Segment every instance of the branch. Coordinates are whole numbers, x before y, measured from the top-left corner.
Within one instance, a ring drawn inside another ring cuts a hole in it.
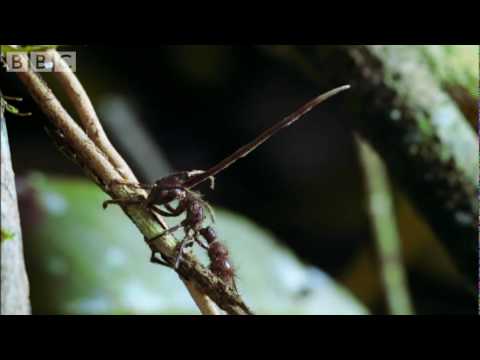
[[[387,173],[384,164],[375,151],[359,135],[355,135],[356,143],[364,173],[370,213],[370,217],[376,241],[380,262],[383,284],[391,314],[398,315],[412,315],[412,307],[407,286],[407,281],[401,253],[401,246],[393,206],[392,195]]]
[[[1,236],[0,254],[1,274],[1,293],[0,314],[5,315],[27,315],[31,314],[31,307],[29,297],[29,284],[25,266],[23,251],[22,238],[14,175],[12,167],[10,151],[3,104],[0,107],[0,115],[1,129],[0,133],[1,141]]]
[[[28,69],[28,58],[24,55],[20,55],[25,71],[15,73],[27,88],[33,98],[48,117],[57,130],[57,134],[74,158],[105,192],[115,199],[125,199],[146,195],[144,191],[139,189],[132,189],[127,186],[109,186],[111,183],[125,181],[107,157],[83,131],[66,111],[52,92],[39,76]],[[199,263],[193,255],[186,255],[178,271],[180,276],[187,286],[197,305],[206,313],[212,314],[219,313],[206,297],[211,299],[222,309],[231,314],[252,314],[237,292],[229,287],[209,270]],[[166,227],[164,220],[153,212],[138,205],[127,205],[121,207],[148,240],[163,232]],[[160,252],[164,258],[171,259],[176,255],[176,242],[171,235],[166,235],[149,244],[153,251]],[[111,153],[111,149],[107,149],[107,153]]]
[[[88,136],[106,156],[126,181],[136,183],[137,179],[125,161],[111,144],[99,120],[95,110],[83,86],[67,64],[55,49],[50,49],[44,53],[46,61],[51,61],[54,65],[55,70],[52,74],[61,83],[62,87],[75,109],[79,117],[79,120]]]
[[[442,87],[426,63],[421,46],[364,46],[358,46],[262,47],[270,53],[286,61],[318,85],[328,86],[348,77],[356,96],[345,99],[344,108],[350,112],[343,115],[352,120],[353,127],[369,142],[385,161],[389,171],[403,187],[414,204],[423,214],[459,269],[473,285],[477,283],[478,240],[477,235],[478,203],[476,196],[476,187],[478,179],[478,140],[473,130],[459,109]],[[447,56],[441,61],[449,61]]]

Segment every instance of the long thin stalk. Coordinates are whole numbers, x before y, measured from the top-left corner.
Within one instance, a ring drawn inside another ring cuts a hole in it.
[[[365,176],[366,186],[371,223],[373,230],[380,262],[381,274],[388,305],[391,314],[398,315],[411,315],[413,311],[408,289],[406,276],[401,253],[401,245],[393,207],[392,196],[388,176],[383,162],[373,148],[358,135],[355,136],[360,158]]]

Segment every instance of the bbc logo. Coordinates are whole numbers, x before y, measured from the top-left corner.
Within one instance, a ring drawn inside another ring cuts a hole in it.
[[[45,52],[8,52],[1,55],[7,68],[7,72],[25,72],[29,70],[32,70],[36,72],[61,72],[65,71],[65,67],[58,65],[47,59]],[[72,51],[57,51],[60,56],[64,61],[67,66],[72,72],[76,72],[76,52]],[[26,56],[30,59],[27,65],[22,61],[21,56]]]

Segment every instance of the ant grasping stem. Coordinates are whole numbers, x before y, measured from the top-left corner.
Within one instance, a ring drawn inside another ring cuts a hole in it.
[[[190,189],[210,178],[212,190],[214,182],[214,176],[241,158],[244,157],[280,130],[291,125],[315,107],[332,96],[342,91],[349,89],[349,84],[334,89],[315,98],[270,128],[266,130],[251,142],[243,146],[229,156],[210,168],[206,171],[179,172],[165,177],[157,181],[152,185],[132,184],[124,183],[124,185],[146,189],[150,190],[147,198],[117,199],[105,201],[103,205],[104,209],[108,204],[140,204],[155,211],[164,216],[178,216],[186,212],[186,218],[178,225],[166,230],[149,241],[183,228],[186,235],[180,244],[178,253],[175,262],[175,268],[178,268],[184,248],[191,245],[195,242],[207,250],[211,261],[210,270],[227,283],[235,285],[233,281],[233,269],[228,259],[228,251],[225,246],[218,241],[215,231],[210,226],[202,227],[205,219],[205,210],[210,214],[213,223],[214,219],[213,212],[208,203],[202,200],[200,194]],[[159,259],[155,258],[153,252],[151,261],[162,263]],[[174,200],[178,200],[178,205],[175,209],[171,204]],[[207,246],[200,240],[200,236],[207,240]],[[161,205],[165,209],[159,209]]]
[[[182,183],[193,174],[204,173],[200,170],[188,172],[181,172],[172,174],[157,181],[154,185],[136,184],[118,182],[114,183],[118,185],[122,184],[133,187],[151,189],[147,198],[139,197],[140,198],[108,200],[103,203],[104,209],[110,204],[140,204],[155,211],[161,215],[170,217],[179,216],[186,211],[186,218],[179,224],[148,240],[149,243],[157,238],[176,231],[182,227],[186,235],[180,244],[178,254],[175,261],[174,267],[177,269],[185,247],[191,244],[195,241],[207,250],[208,246],[202,243],[199,237],[199,233],[206,218],[205,213],[205,208],[210,216],[213,223],[215,221],[213,211],[208,203],[202,200],[200,194],[183,187]],[[175,209],[171,204],[174,200],[178,200],[178,205]],[[155,258],[153,253],[150,261],[158,263],[159,259]],[[211,188],[213,185],[213,178],[211,181]],[[158,208],[163,205],[165,209]]]

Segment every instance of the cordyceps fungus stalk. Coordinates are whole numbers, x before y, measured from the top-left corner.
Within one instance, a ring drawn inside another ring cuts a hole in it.
[[[280,130],[291,125],[302,117],[311,110],[331,97],[350,88],[350,85],[343,85],[320,95],[310,101],[270,128],[266,130],[249,143],[243,146],[229,156],[210,168],[206,171],[199,174],[186,181],[183,185],[188,188],[193,188],[206,180],[211,178],[228,167],[241,158],[246,156],[266,141]]]

